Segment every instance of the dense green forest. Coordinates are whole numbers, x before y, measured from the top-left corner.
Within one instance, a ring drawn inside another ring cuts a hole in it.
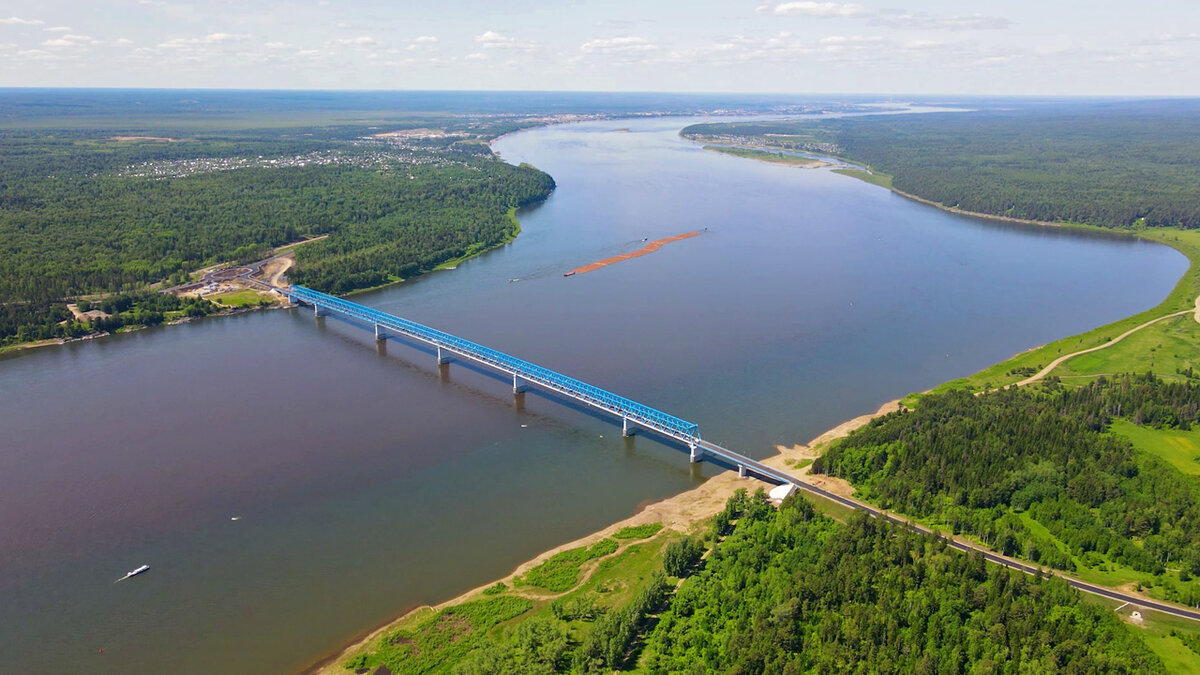
[[[1108,611],[1080,601],[1079,594],[1059,579],[1038,579],[986,563],[979,555],[965,555],[949,548],[945,542],[857,514],[844,526],[817,514],[804,498],[791,497],[778,511],[753,498],[730,536],[713,550],[703,571],[682,586],[646,642],[643,668],[650,673],[726,672],[731,673],[1019,673],[1032,672],[1141,673],[1165,672],[1157,658]]]
[[[423,273],[444,262],[492,247],[513,236],[516,224],[509,216],[509,210],[544,199],[554,186],[551,177],[528,166],[515,167],[491,158],[463,166],[451,166],[429,171],[413,170],[414,179],[398,181],[386,174],[373,174],[342,181],[337,190],[340,199],[355,195],[352,215],[343,219],[335,236],[297,249],[297,267],[291,274],[292,280],[330,293],[341,293]]]
[[[1157,457],[1135,451],[1128,440],[1105,432],[1113,418],[1161,428],[1189,429],[1200,415],[1200,384],[1164,381],[1150,374],[1101,378],[1080,388],[1065,390],[1053,383],[1044,390],[1010,388],[977,396],[961,390],[923,396],[918,407],[881,417],[839,442],[813,464],[813,471],[843,477],[855,485],[864,499],[977,538],[998,551],[1057,569],[1111,571],[1113,564],[1157,576],[1162,596],[1191,605],[1200,604],[1200,589],[1194,577],[1200,574],[1200,477],[1183,474]]]
[[[964,555],[940,540],[858,514],[842,525],[819,513],[801,496],[790,497],[776,511],[760,492],[748,496],[744,490],[733,496],[706,539],[715,543],[706,560],[698,561],[699,539],[677,540],[667,547],[691,562],[675,570],[686,577],[676,592],[660,570],[627,606],[600,609],[586,633],[574,634],[563,620],[535,616],[488,640],[467,636],[479,647],[452,669],[460,675],[575,672],[596,673],[629,670],[657,673],[1027,673],[1031,672],[1142,673],[1166,672],[1161,662],[1110,610],[1082,601],[1078,593],[1060,579],[1033,577],[986,563],[980,555]],[[414,670],[423,655],[387,664],[396,672],[444,672],[452,665]]]
[[[554,187],[551,177],[531,167],[506,165],[493,155],[483,140],[517,125],[509,119],[448,135],[423,134],[413,138],[379,139],[362,125],[195,133],[167,129],[156,133],[178,136],[171,142],[117,140],[112,129],[11,129],[0,133],[0,344],[28,337],[72,334],[73,326],[55,327],[68,318],[62,300],[83,294],[130,291],[164,280],[183,281],[191,270],[216,262],[253,260],[269,255],[273,247],[324,233],[332,236],[300,250],[292,279],[326,291],[340,293],[422,273],[441,263],[502,243],[515,229],[509,210],[544,199]],[[409,120],[405,126],[419,127],[422,120]]]
[[[1152,226],[1200,227],[1200,182],[1195,180],[1195,167],[1200,165],[1200,105],[1193,101],[1089,102],[1017,105],[973,111],[755,123],[705,124],[689,126],[682,133],[692,139],[831,153],[891,175],[896,189],[948,206],[981,213],[1036,220],[1084,223],[1105,227]]]

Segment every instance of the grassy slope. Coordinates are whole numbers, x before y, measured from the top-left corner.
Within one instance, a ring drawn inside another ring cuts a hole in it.
[[[850,176],[869,183],[875,185],[889,189],[892,189],[892,176],[885,174],[872,172],[861,169],[833,169],[834,173]]]
[[[648,539],[635,541],[621,551],[602,557],[595,571],[585,581],[576,584],[570,592],[556,597],[556,601],[564,604],[587,597],[594,599],[597,605],[612,608],[627,606],[650,580],[653,572],[662,567],[662,553],[666,544],[683,536],[674,530],[665,530]],[[427,639],[423,641],[439,653],[423,652],[420,659],[410,658],[405,649],[397,649],[407,640],[440,627],[445,622],[441,620],[454,606],[438,611],[426,609],[413,612],[392,629],[381,635],[343,661],[343,666],[374,667],[383,662],[396,674],[422,671],[414,669],[431,662],[440,664],[433,672],[452,672],[454,666],[465,659],[466,653],[456,648],[457,643],[471,637],[463,635],[450,642]],[[486,631],[488,635],[499,637],[520,623],[537,618],[552,618],[551,601],[529,594],[533,607],[516,617],[502,621]],[[522,589],[505,589],[499,593],[481,593],[468,598],[463,606],[482,600],[526,596]],[[566,623],[574,639],[579,639],[591,629],[592,622],[577,620]]]
[[[1200,627],[1195,622],[1138,608],[1145,618],[1141,625],[1130,622],[1129,629],[1135,632],[1143,641],[1163,662],[1169,673],[1180,675],[1200,675],[1200,656],[1194,653],[1177,637],[1171,635],[1172,631],[1193,635],[1200,635]],[[1090,602],[1116,611],[1124,603],[1084,593],[1084,598]],[[1120,609],[1120,614],[1127,618],[1135,608],[1131,606]]]
[[[822,165],[822,161],[802,156],[769,151],[736,147],[705,145],[703,149],[729,155],[784,165],[809,167]]]
[[[256,306],[264,301],[273,302],[272,298],[253,290],[246,289],[212,296],[209,298],[225,306],[233,307]]]
[[[1137,450],[1159,457],[1183,473],[1190,475],[1200,475],[1200,429],[1185,431],[1170,429],[1155,429],[1151,427],[1136,425],[1124,420],[1114,420],[1109,431],[1131,441]]]

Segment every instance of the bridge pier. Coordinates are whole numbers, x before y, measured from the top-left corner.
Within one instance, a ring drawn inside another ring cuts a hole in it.
[[[314,313],[314,317],[319,318],[323,315],[323,311],[319,304],[313,303]]]
[[[739,478],[745,478],[747,475],[747,469],[745,465],[738,465],[738,472]]]
[[[629,420],[627,416],[622,416],[622,437],[630,437],[634,435],[636,431],[636,428],[630,425]]]
[[[690,453],[690,462],[695,463],[703,461],[704,451],[699,446],[694,443],[689,443]]]
[[[375,330],[375,337],[376,341],[383,341],[387,339],[387,335],[383,327],[379,324],[375,324],[374,328]]]
[[[528,389],[528,383],[522,383],[514,372],[513,377],[513,394],[515,395],[523,393]]]
[[[437,363],[441,365],[450,363],[453,359],[451,355],[447,352],[443,351],[442,347],[438,346],[437,349]]]

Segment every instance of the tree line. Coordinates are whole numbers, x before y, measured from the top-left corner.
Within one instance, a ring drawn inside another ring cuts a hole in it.
[[[854,484],[866,500],[975,536],[999,552],[1067,571],[1083,566],[1101,568],[1111,562],[1161,577],[1168,597],[1193,605],[1200,602],[1200,590],[1191,578],[1200,574],[1200,478],[1184,475],[1158,458],[1135,451],[1128,440],[1105,432],[1114,416],[1163,428],[1190,428],[1200,413],[1200,384],[1166,382],[1150,374],[1104,377],[1075,390],[1011,388],[977,396],[962,390],[924,396],[917,408],[885,415],[842,440],[814,463],[812,471],[842,477]],[[1039,524],[1052,536],[1039,534]]]
[[[1194,180],[1194,168],[1200,161],[1200,108],[1195,101],[1158,101],[1129,103],[1017,104],[1008,109],[986,108],[972,112],[918,114],[775,122],[695,125],[684,129],[684,134],[741,136],[772,146],[795,149],[835,149],[839,155],[892,176],[895,188],[944,205],[982,213],[1042,221],[1084,223],[1106,227],[1157,226],[1200,227],[1200,183]]]

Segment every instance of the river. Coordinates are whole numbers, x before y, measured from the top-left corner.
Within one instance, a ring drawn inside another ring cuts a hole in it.
[[[441,601],[502,575],[537,553],[630,515],[640,506],[692,487],[716,470],[649,436],[622,439],[618,425],[532,393],[517,408],[507,382],[454,363],[439,369],[433,356],[396,341],[377,346],[368,330],[293,310],[254,313],[45,348],[0,361],[0,672],[284,672],[303,668],[358,635],[419,604]],[[554,126],[509,135],[494,145],[507,161],[532,163],[555,177],[559,188],[546,203],[521,213],[522,234],[510,245],[448,270],[355,299],[520,356],[699,423],[703,437],[754,457],[767,456],[775,443],[798,443],[893,398],[972,372],[1024,349],[1142,311],[1163,299],[1186,268],[1186,258],[1167,247],[1135,240],[1002,224],[945,213],[833,172],[777,166],[708,152],[676,136],[688,120],[660,118]],[[656,239],[697,230],[703,233],[642,257],[565,279],[563,272]],[[117,585],[112,581],[145,562],[150,572]]]

